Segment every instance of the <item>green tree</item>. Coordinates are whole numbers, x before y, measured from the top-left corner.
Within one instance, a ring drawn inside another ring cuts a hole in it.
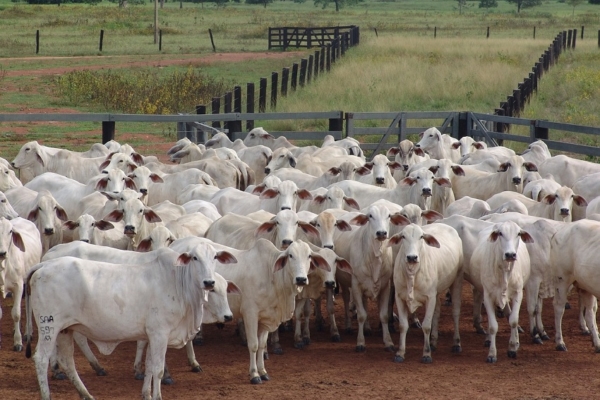
[[[497,0],[480,0],[479,7],[480,8],[493,8],[498,7],[498,5]]]
[[[566,3],[571,6],[573,7],[573,13],[572,15],[574,16],[575,7],[576,7],[584,2],[584,0],[566,0]]]
[[[328,7],[330,3],[334,3],[335,5],[336,12],[337,12],[342,8],[346,7],[347,6],[355,5],[362,1],[363,0],[314,0],[314,5],[316,6],[320,6],[324,9]]]
[[[273,3],[273,0],[245,0],[246,4],[260,4],[264,6],[265,9],[269,3]]]
[[[589,0],[589,3],[592,4],[600,4],[600,0]]]
[[[510,3],[516,4],[517,6],[517,12],[520,13],[521,9],[534,7],[542,4],[542,0],[506,0]]]

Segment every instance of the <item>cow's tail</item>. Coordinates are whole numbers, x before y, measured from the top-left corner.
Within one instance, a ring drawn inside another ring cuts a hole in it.
[[[25,351],[26,358],[31,358],[31,346],[33,325],[32,324],[32,311],[30,302],[31,288],[30,284],[30,280],[34,272],[38,270],[43,264],[36,264],[29,272],[25,281],[24,287],[25,291],[26,315],[26,353]]]

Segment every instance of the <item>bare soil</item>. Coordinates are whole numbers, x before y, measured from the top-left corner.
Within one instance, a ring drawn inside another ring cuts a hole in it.
[[[293,349],[293,332],[280,334],[285,355],[272,355],[265,364],[272,380],[261,385],[250,385],[247,374],[249,361],[248,350],[241,345],[233,324],[227,324],[221,331],[214,326],[205,326],[205,344],[196,348],[197,357],[204,371],[200,373],[190,373],[184,350],[169,349],[166,358],[176,384],[162,387],[164,399],[232,398],[245,399],[341,399],[345,398],[476,399],[596,399],[600,388],[600,355],[594,354],[590,337],[581,335],[577,320],[576,296],[569,297],[574,309],[566,311],[562,325],[568,352],[555,351],[553,339],[541,345],[532,344],[528,334],[520,334],[521,344],[517,359],[509,359],[506,354],[509,337],[509,327],[506,319],[501,320],[497,341],[499,355],[497,364],[486,364],[487,349],[483,346],[484,336],[476,334],[472,326],[472,298],[468,284],[464,284],[461,322],[462,354],[452,354],[452,321],[449,307],[443,307],[440,322],[439,346],[430,365],[420,363],[424,336],[420,330],[411,328],[408,334],[406,361],[402,364],[392,363],[393,355],[384,351],[380,331],[374,328],[374,335],[367,338],[367,350],[363,353],[355,353],[357,321],[353,321],[354,334],[343,333],[343,305],[340,297],[336,297],[336,315],[342,338],[341,343],[331,343],[328,331],[317,332],[311,319],[312,343],[303,350]],[[80,376],[92,395],[99,399],[127,400],[140,397],[142,382],[133,379],[134,343],[122,343],[110,356],[96,355],[109,374],[104,377],[97,377],[77,349],[76,362]],[[0,364],[0,400],[39,398],[39,394],[33,361],[12,350],[12,322],[10,313],[13,302],[10,298],[2,301]],[[51,392],[55,399],[78,399],[78,395],[71,382],[50,380]],[[163,156],[170,144],[151,142],[152,135],[148,135],[148,145],[137,149],[142,154]],[[551,299],[544,301],[544,323],[549,336],[554,338],[554,320]],[[379,325],[374,304],[369,305],[370,324],[375,328]],[[247,55],[214,55],[232,61],[247,61]],[[524,303],[520,315],[520,326],[529,326]],[[38,72],[54,74],[72,70],[52,68]],[[51,109],[32,110],[25,107],[23,112],[57,112]],[[394,343],[398,344],[398,334],[393,334]],[[210,57],[199,57],[209,63]]]

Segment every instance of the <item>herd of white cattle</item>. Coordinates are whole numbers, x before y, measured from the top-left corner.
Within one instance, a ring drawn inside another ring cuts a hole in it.
[[[422,362],[430,363],[437,343],[441,296],[450,293],[454,326],[453,352],[461,352],[459,321],[463,279],[474,288],[474,329],[487,335],[488,363],[496,362],[497,309],[504,310],[511,328],[507,357],[516,357],[519,346],[518,316],[525,289],[530,337],[536,344],[549,339],[541,320],[543,298],[554,297],[556,350],[566,351],[560,325],[570,289],[579,291],[580,328],[591,335],[595,351],[600,353],[600,341],[595,317],[600,289],[600,259],[595,252],[600,243],[600,165],[560,155],[552,157],[543,141],[533,142],[521,156],[506,147],[489,147],[466,136],[459,141],[431,128],[422,133],[418,144],[407,140],[367,163],[357,140],[325,138],[322,146],[298,147],[257,127],[242,140],[231,141],[221,132],[201,146],[182,138],[167,152],[174,164],[164,164],[154,156],[141,156],[130,145],[113,142],[95,145],[84,154],[26,142],[12,162],[0,159],[0,291],[13,294],[14,351],[23,351],[23,338],[20,327],[21,299],[25,287],[27,357],[31,356],[32,316],[38,329],[34,359],[42,399],[49,399],[48,372],[65,373],[83,398],[92,398],[76,372],[73,354],[75,341],[98,374],[106,373],[87,344],[90,339],[102,354],[110,354],[121,341],[137,341],[136,378],[143,379],[143,399],[161,399],[160,383],[169,374],[164,362],[167,347],[186,348],[192,370],[199,370],[191,342],[203,324],[237,320],[250,354],[249,378],[255,384],[269,379],[264,363],[269,332],[274,353],[281,351],[277,327],[295,316],[295,347],[310,344],[309,317],[314,303],[318,322],[322,323],[321,298],[324,294],[332,341],[340,341],[333,304],[336,285],[344,302],[344,328],[351,331],[351,316],[355,311],[358,324],[356,351],[365,351],[365,333],[370,332],[366,303],[370,298],[378,307],[385,349],[395,353],[394,362],[404,362],[408,322],[419,324],[415,311],[422,305],[426,310],[421,324],[424,337]],[[400,341],[396,348],[388,330],[395,302],[399,324]],[[487,333],[480,322],[483,303],[489,323]]]

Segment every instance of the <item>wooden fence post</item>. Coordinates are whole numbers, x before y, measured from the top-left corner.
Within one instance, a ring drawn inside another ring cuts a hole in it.
[[[260,78],[259,89],[259,113],[264,113],[266,109],[266,102],[267,82],[267,78]]]
[[[334,64],[336,60],[336,47],[337,39],[335,39],[331,42],[330,49],[330,64]]]
[[[573,33],[572,44],[572,49],[575,49],[576,45],[577,33],[577,29],[574,29]]]
[[[567,48],[571,49],[571,43],[573,31],[572,30],[568,30],[567,44]]]
[[[319,71],[320,59],[320,55],[321,53],[318,49],[314,54],[314,73],[313,75],[315,80],[317,78]],[[600,38],[600,33],[599,36]]]
[[[201,130],[196,130],[195,141],[193,142],[198,143],[204,143],[208,140],[207,133]],[[205,115],[206,113],[206,106],[204,105],[196,105],[195,110],[197,115]]]
[[[331,44],[328,44],[326,48],[326,70],[329,72],[331,68]]]
[[[582,24],[581,29],[581,38],[579,39],[583,40],[584,36],[584,27]]]
[[[533,29],[533,39],[535,39],[536,33],[536,26],[534,26]]]
[[[287,49],[288,41],[287,28],[283,28],[283,50],[285,51]]]
[[[598,46],[600,49],[600,30],[598,30]]]
[[[309,55],[308,62],[306,80],[307,84],[310,83],[312,77],[313,65],[313,59],[314,59],[313,55]]]
[[[213,97],[212,100],[211,105],[212,103],[211,113],[214,115],[218,115],[220,112],[220,97]],[[212,127],[216,128],[221,129],[221,122],[219,121],[213,121],[212,123]]]
[[[325,68],[326,56],[326,52],[325,47],[321,47],[320,55],[321,59],[320,60],[320,72],[324,72]],[[599,32],[599,44],[600,42],[600,30]]]
[[[547,128],[538,126],[537,122],[536,120],[534,127],[534,135],[535,139],[542,140],[548,140],[549,138],[549,129]]]
[[[488,25],[487,30],[486,38],[489,38],[490,32],[490,28]]]
[[[159,29],[159,51],[162,51],[162,31],[163,30]]]
[[[276,108],[277,104],[278,81],[278,73],[276,72],[272,72],[271,81],[271,108],[274,110]]]
[[[567,46],[567,31],[563,31],[562,34],[562,49],[565,50],[566,50]]]
[[[312,29],[309,28],[305,30],[305,34],[307,38],[307,47],[308,49],[312,48]]]
[[[496,122],[495,125],[494,130],[497,132],[504,133],[504,128],[505,130],[504,123],[500,122]],[[503,108],[496,108],[494,114],[500,116],[504,116],[505,113]],[[498,144],[501,145],[502,145],[500,140],[497,139]]]
[[[209,34],[213,50],[213,52],[216,52],[216,48],[214,42],[212,31],[213,30],[209,29]]]
[[[434,38],[438,37],[437,36],[437,27],[434,27]]]
[[[246,108],[246,112],[250,114],[254,113],[255,96],[255,87],[254,83],[250,82],[252,83],[247,83],[247,89]],[[254,127],[254,121],[252,120],[247,120],[246,123],[246,130],[249,131],[253,129]]]
[[[99,47],[99,51],[102,52],[103,50],[103,45],[104,31],[102,28],[100,32]]]
[[[102,121],[102,143],[105,144],[110,141],[114,140],[115,134],[115,121]]]
[[[514,101],[513,112],[514,116],[519,116],[523,108],[523,106],[521,103],[521,90],[517,89],[513,90],[513,97]]]
[[[335,118],[329,119],[329,129],[328,129],[330,132],[335,131],[343,131],[343,113],[339,113],[341,114],[340,118]]]
[[[230,92],[226,92],[224,96],[224,104],[223,111],[226,115],[227,114],[232,112],[232,93]],[[228,121],[224,121],[223,124],[223,128],[229,132],[227,134],[231,141],[232,139],[233,141],[233,137],[231,134],[232,131],[230,122]]]
[[[302,88],[304,86],[306,81],[307,67],[307,59],[303,59],[305,58],[301,59],[300,70],[300,76],[299,83]]]
[[[289,72],[289,68],[285,67],[282,70],[282,77],[281,94],[283,97],[287,96],[288,88]]]
[[[298,74],[298,63],[293,63],[292,68],[291,87],[292,91],[295,91],[297,86]]]
[[[37,54],[39,53],[40,35],[40,31],[38,30],[36,30],[36,47],[35,53]],[[600,43],[600,30],[599,32],[599,45]]]

